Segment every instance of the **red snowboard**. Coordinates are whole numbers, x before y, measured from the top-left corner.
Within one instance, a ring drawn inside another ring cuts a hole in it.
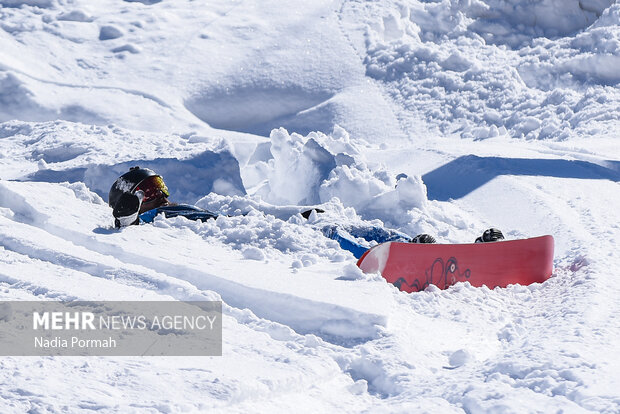
[[[549,278],[553,269],[554,238],[548,235],[529,239],[470,244],[420,244],[393,242],[384,243],[374,247],[368,251],[358,260],[357,265],[366,273],[379,273],[389,282],[406,292],[414,292],[423,290],[432,283],[442,290],[460,281],[469,281],[472,286],[505,287],[509,284],[527,285],[536,282],[542,282]]]

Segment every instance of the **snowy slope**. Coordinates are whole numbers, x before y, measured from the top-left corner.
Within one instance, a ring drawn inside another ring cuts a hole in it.
[[[611,0],[276,1],[146,0],[0,0],[0,283],[2,300],[223,300],[225,313],[223,357],[192,358],[0,357],[0,411],[5,412],[561,412],[620,412],[620,361],[614,356],[620,336],[618,270],[620,179],[620,4]],[[546,283],[489,290],[460,283],[443,292],[432,286],[413,295],[400,292],[377,275],[361,274],[353,257],[316,229],[331,223],[384,225],[412,235],[431,232],[442,242],[470,242],[486,228],[496,225],[511,239],[552,233],[556,242],[554,275]],[[106,196],[113,181],[133,164],[152,168],[163,175],[174,199],[230,215],[207,223],[157,218],[153,224],[114,231]],[[304,220],[298,212],[318,204],[327,212]]]

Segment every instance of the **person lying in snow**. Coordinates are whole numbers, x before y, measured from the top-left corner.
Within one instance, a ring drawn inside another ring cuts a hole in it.
[[[132,167],[129,172],[124,174],[116,180],[110,189],[108,203],[112,207],[116,228],[152,222],[157,215],[162,214],[167,218],[171,217],[182,216],[192,220],[199,220],[204,221],[217,218],[218,214],[192,205],[171,203],[168,199],[169,191],[162,177],[148,168]],[[352,252],[355,257],[359,258],[370,248],[370,244],[365,245],[360,242],[361,238],[370,243],[382,243],[390,241],[420,243],[435,243],[435,239],[427,234],[421,234],[413,238],[401,232],[377,226],[349,226],[325,225],[319,228],[325,236],[338,242],[341,248]],[[498,229],[489,229],[480,237],[475,242],[484,242],[500,240],[504,237]],[[301,213],[304,218],[309,219],[311,215],[325,212],[319,208],[312,208]]]
[[[199,220],[204,221],[208,219],[217,218],[217,214],[191,205],[172,203],[168,200],[169,191],[162,177],[148,168],[132,167],[129,172],[124,174],[116,180],[110,189],[108,203],[113,209],[113,214],[116,228],[143,223],[151,223],[156,216],[163,213],[167,217],[183,216],[193,220]]]

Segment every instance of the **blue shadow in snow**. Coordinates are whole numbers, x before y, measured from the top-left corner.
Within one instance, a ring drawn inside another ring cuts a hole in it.
[[[142,160],[138,159],[113,165],[92,165],[65,170],[40,170],[24,178],[23,181],[64,182],[83,182],[90,189],[107,201],[109,190],[116,179],[135,165],[152,169],[163,176],[170,191],[171,200],[175,202],[195,203],[197,199],[213,191],[220,193],[245,195],[245,189],[240,174],[238,162],[228,151],[215,152],[211,151],[206,151],[191,158],[186,159],[166,158],[159,158],[151,160]]]
[[[554,159],[530,159],[487,157],[480,157],[473,155],[466,155],[458,158],[426,174],[422,178],[427,187],[429,199],[443,201],[461,198],[498,176],[503,175],[521,175],[587,179],[604,179],[619,182],[620,178],[620,161],[606,161],[607,167],[584,161],[578,161]]]

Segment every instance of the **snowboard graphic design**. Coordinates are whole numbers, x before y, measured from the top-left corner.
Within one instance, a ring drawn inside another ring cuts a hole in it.
[[[443,290],[459,281],[468,281],[474,286],[479,287],[485,285],[490,288],[505,287],[510,284],[526,285],[537,282],[543,282],[551,276],[553,269],[553,261],[554,241],[551,235],[527,239],[469,244],[422,244],[391,242],[381,244],[370,249],[358,260],[357,265],[366,273],[379,273],[389,282],[406,292],[414,292],[423,290],[432,283]]]

